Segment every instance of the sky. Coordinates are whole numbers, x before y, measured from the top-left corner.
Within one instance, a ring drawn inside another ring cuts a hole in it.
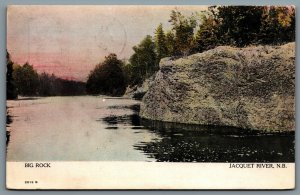
[[[168,22],[171,10],[176,8],[187,16],[200,11],[207,9],[206,6],[108,6],[38,6],[26,6],[9,6],[7,13],[7,48],[14,62],[22,65],[28,61],[39,73],[43,72],[52,73],[62,78],[82,81],[86,81],[90,71],[110,53],[116,53],[119,59],[128,59],[133,53],[132,47],[137,44],[148,34],[153,36],[155,29],[161,22],[165,30],[172,28]]]

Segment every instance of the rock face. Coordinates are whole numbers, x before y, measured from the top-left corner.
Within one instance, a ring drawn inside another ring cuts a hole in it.
[[[124,97],[131,98],[139,100],[141,100],[148,90],[150,85],[152,85],[153,82],[155,77],[154,78],[155,74],[144,81],[142,85],[138,86],[139,85],[136,85],[132,87],[127,87],[125,92]]]
[[[295,131],[295,43],[289,43],[281,46],[261,46],[242,48],[235,48],[227,46],[221,46],[211,50],[175,60],[168,58],[162,59],[160,63],[160,69],[156,75],[154,82],[150,87],[148,91],[143,98],[141,105],[140,117],[148,119],[172,122],[195,124],[226,126],[231,126],[249,129],[272,131]]]

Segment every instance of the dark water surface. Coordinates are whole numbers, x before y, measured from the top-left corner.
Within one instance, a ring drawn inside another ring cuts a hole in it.
[[[12,101],[8,101],[10,114],[8,130],[9,134],[7,156],[9,161],[61,160],[68,161],[84,160],[113,161],[149,161],[172,162],[294,162],[294,132],[280,133],[270,133],[240,129],[236,128],[178,124],[146,120],[139,117],[139,101],[101,97],[81,96],[83,97],[58,97]]]
[[[110,116],[103,119],[111,130],[119,124],[123,125],[128,124],[132,125],[132,129],[141,129],[141,131],[149,131],[158,135],[159,139],[155,139],[149,142],[141,142],[134,145],[134,148],[141,151],[150,158],[153,158],[160,162],[295,162],[294,143],[294,132],[283,132],[272,133],[241,129],[232,127],[221,127],[197,125],[191,125],[165,122],[142,119],[138,116],[139,110],[139,105],[134,105],[130,107],[111,107],[111,109],[131,109],[135,112],[131,115],[115,116]]]
[[[143,121],[142,123],[156,133],[162,138],[161,140],[148,143],[141,143],[135,146],[136,149],[141,150],[146,154],[154,158],[158,161],[185,162],[294,162],[294,133],[278,133],[274,134],[251,131],[227,127],[196,126],[166,123],[151,121]]]

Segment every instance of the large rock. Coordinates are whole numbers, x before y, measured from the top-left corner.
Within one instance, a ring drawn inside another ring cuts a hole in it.
[[[295,43],[289,43],[281,46],[262,46],[242,48],[235,48],[227,46],[221,46],[211,50],[175,60],[168,58],[162,59],[160,63],[160,69],[148,91],[143,98],[141,106],[140,116],[147,119],[181,123],[198,124],[241,127],[239,128],[273,131],[295,131]]]

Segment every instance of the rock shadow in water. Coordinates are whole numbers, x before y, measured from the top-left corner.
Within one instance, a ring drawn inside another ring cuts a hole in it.
[[[135,145],[134,148],[141,151],[148,156],[162,162],[295,162],[294,143],[294,132],[280,133],[271,133],[247,130],[228,127],[216,127],[196,125],[189,125],[145,120],[141,120],[141,124],[150,129],[150,131],[158,135],[161,139],[153,140],[149,142],[141,142]]]
[[[140,109],[140,105],[138,104],[135,104],[131,105],[125,105],[111,106],[107,107],[110,109],[127,109],[131,110],[136,113],[139,113]]]
[[[113,130],[118,129],[118,127],[112,126],[104,128],[107,129],[112,129]]]
[[[127,115],[128,114],[117,116],[119,115],[111,115],[98,120],[98,121],[102,121],[109,126],[105,128],[108,129],[118,129],[117,125],[130,126],[131,126],[132,129],[141,129],[141,127],[140,118],[138,114],[140,109],[140,105],[139,104],[135,104],[133,105],[126,105],[114,106],[110,106],[109,109],[129,109],[133,111],[133,114]]]
[[[107,125],[112,126],[119,125],[117,124],[128,126],[140,126],[140,119],[138,114],[134,114],[130,115],[125,115],[119,116],[113,115],[106,117],[102,118],[101,121],[104,121]]]

